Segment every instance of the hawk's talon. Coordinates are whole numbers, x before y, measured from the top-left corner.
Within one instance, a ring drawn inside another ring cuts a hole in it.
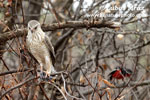
[[[52,76],[48,76],[50,75],[45,73],[47,72],[40,72],[40,79],[42,79],[44,81],[52,81],[53,83],[53,79],[54,80]]]
[[[46,81],[55,82],[55,79],[57,78],[50,76],[49,75],[49,74],[44,73],[46,72],[40,72],[40,78],[42,81]]]
[[[40,72],[40,79],[45,80],[47,78],[45,77],[46,75],[44,72]]]

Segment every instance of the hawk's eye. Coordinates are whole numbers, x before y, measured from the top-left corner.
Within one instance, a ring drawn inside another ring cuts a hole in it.
[[[37,25],[34,29],[36,30],[37,29]]]

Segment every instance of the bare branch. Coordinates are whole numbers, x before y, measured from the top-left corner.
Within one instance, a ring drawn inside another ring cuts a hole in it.
[[[11,74],[19,72],[32,71],[34,70],[32,69],[26,68],[22,70],[13,70],[5,72],[0,73],[0,76],[7,75],[7,74]]]
[[[93,23],[82,21],[69,21],[67,22],[63,22],[59,24],[58,23],[54,23],[49,25],[45,25],[41,28],[45,31],[53,31],[58,29],[71,28],[101,28],[105,27],[112,28],[116,28],[120,27],[120,24],[116,23],[118,22],[114,22],[108,21],[109,22],[103,21],[95,21],[94,23],[92,22]],[[1,34],[0,35],[0,42],[7,42],[5,41],[10,40],[14,38],[22,36],[27,34],[27,29],[20,29],[11,31]],[[87,23],[90,23],[88,26]]]
[[[27,80],[22,82],[11,88],[10,88],[1,95],[0,98],[2,100],[2,99],[6,94],[15,89],[19,88],[24,85],[28,82],[32,80],[37,79],[37,76],[36,78],[34,77],[29,78],[31,79],[27,79]]]

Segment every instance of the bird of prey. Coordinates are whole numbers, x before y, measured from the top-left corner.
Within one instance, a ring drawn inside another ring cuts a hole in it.
[[[55,56],[54,49],[51,42],[49,38],[43,31],[41,28],[40,24],[39,22],[35,20],[32,20],[28,22],[28,32],[26,41],[27,47],[29,51],[38,62],[40,65],[41,74],[40,75],[41,78],[47,78],[45,77],[50,76],[52,70],[53,72],[54,70],[54,66]],[[46,74],[45,76],[41,73],[45,72]]]

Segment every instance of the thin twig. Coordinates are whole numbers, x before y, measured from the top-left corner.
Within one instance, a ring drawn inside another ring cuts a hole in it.
[[[31,78],[27,80],[22,82],[11,88],[10,88],[6,91],[0,96],[0,100],[2,100],[2,99],[6,94],[15,89],[19,88],[24,85],[28,82],[32,80],[37,79],[37,77],[35,78],[36,77],[31,77]]]
[[[63,74],[61,74],[61,76],[64,82],[64,89],[67,95],[73,98],[83,100],[82,98],[77,98],[79,97],[72,96],[67,92],[66,88],[66,84]]]
[[[61,93],[63,96],[65,100],[67,100],[66,96],[65,95],[59,87],[52,83],[48,83],[50,84],[57,88]]]
[[[21,72],[29,71],[33,71],[35,69],[31,68],[33,69],[26,68],[22,70],[13,70],[5,72],[0,73],[0,76],[11,74]]]

